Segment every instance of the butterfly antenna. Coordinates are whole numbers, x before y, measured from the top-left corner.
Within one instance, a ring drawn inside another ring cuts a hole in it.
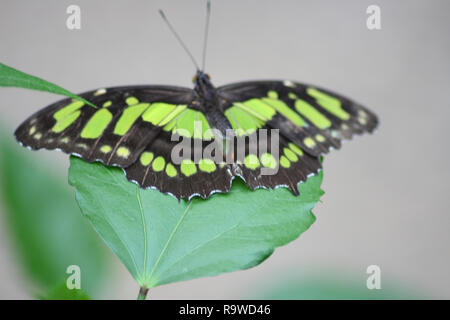
[[[164,12],[160,9],[159,12],[161,16],[168,26],[171,31],[178,41],[185,51],[189,56],[195,66],[198,72],[199,69],[200,70],[198,64],[190,51],[182,40],[179,35],[175,30],[167,18]]]
[[[204,40],[203,50],[202,65],[202,69],[204,72],[205,68],[206,58],[207,44],[208,40],[209,26],[211,11],[211,2],[212,1],[208,0],[207,3],[206,23],[205,27]]]

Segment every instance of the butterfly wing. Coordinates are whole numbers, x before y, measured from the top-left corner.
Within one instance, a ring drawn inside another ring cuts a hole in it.
[[[160,86],[130,86],[101,89],[84,93],[80,96],[96,105],[98,109],[70,99],[65,99],[54,103],[33,115],[18,127],[15,133],[16,139],[23,145],[32,149],[60,149],[67,153],[77,155],[87,161],[100,161],[108,165],[126,167],[134,163],[149,142],[156,138],[163,127],[157,125],[159,121],[168,116],[180,105],[188,105],[194,98],[193,90],[176,87]]]
[[[176,87],[160,86],[131,86],[102,89],[84,93],[79,95],[96,105],[97,109],[74,100],[64,99],[49,106],[33,115],[18,127],[15,133],[16,138],[22,145],[34,150],[41,149],[59,149],[69,154],[76,155],[87,161],[100,161],[107,165],[120,167],[124,169],[127,179],[138,184],[143,188],[154,188],[179,198],[189,199],[196,195],[206,197],[215,192],[229,191],[232,178],[228,166],[220,166],[208,158],[201,159],[203,149],[214,140],[202,134],[209,128],[208,122],[202,112],[198,110],[199,100],[193,90]],[[195,164],[194,152],[184,155],[181,163],[173,163],[172,158],[172,151],[179,142],[172,137],[182,137],[189,143],[195,144],[200,157]],[[199,133],[194,127],[195,119],[203,123],[203,131]]]
[[[234,128],[248,129],[253,121],[258,128],[258,120],[261,126],[280,130],[280,134],[303,149],[308,153],[315,156],[326,153],[332,148],[336,149],[340,148],[342,139],[349,139],[355,134],[361,134],[365,132],[373,132],[377,126],[378,120],[375,114],[361,105],[341,95],[314,86],[288,81],[254,81],[232,84],[218,88],[219,95],[228,101],[225,113],[232,123]],[[240,117],[241,121],[233,121]]]
[[[214,144],[214,140],[203,140],[199,138],[191,138],[183,137],[185,144],[189,145],[189,149],[186,148],[181,154],[175,150],[181,144],[178,139],[172,140],[179,135],[166,132],[162,132],[157,138],[148,145],[138,160],[129,167],[125,169],[127,179],[138,184],[143,188],[153,188],[165,193],[170,194],[178,199],[184,199],[189,200],[195,196],[206,198],[217,192],[226,192],[230,190],[233,175],[230,169],[230,165],[226,165],[223,161],[218,161],[213,157],[207,156],[203,151],[211,145]],[[178,159],[174,158],[178,155]]]

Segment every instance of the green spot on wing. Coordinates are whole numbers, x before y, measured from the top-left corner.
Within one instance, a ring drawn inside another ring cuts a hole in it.
[[[113,117],[111,113],[106,109],[100,109],[94,114],[83,129],[80,136],[86,139],[95,139],[101,136],[101,135],[112,119]]]
[[[130,150],[128,148],[124,147],[119,147],[117,150],[117,155],[123,158],[128,158],[128,157],[130,154]]]
[[[194,133],[194,123],[196,119],[196,111],[195,111],[191,109],[186,109],[184,113],[178,118],[176,128],[176,132],[181,135],[189,137],[193,137]]]
[[[235,131],[237,135],[244,135],[249,134],[257,130],[260,126],[255,117],[250,114],[239,107],[235,105],[232,106],[225,111],[225,115],[229,121]]]
[[[186,137],[191,138],[210,140],[212,139],[213,135],[210,130],[210,127],[203,113],[189,108],[186,108],[177,118],[168,123],[164,128],[165,131],[172,131]]]
[[[260,164],[259,160],[257,156],[253,154],[250,154],[246,156],[244,160],[244,165],[248,168],[252,170],[253,170],[259,167],[260,165]]]
[[[326,140],[324,136],[320,134],[316,134],[315,139],[319,142],[324,142]]]
[[[338,99],[313,88],[307,88],[307,94],[315,98],[318,104],[320,105],[329,112],[342,120],[346,120],[350,119],[350,114],[345,111],[342,107],[341,101]]]
[[[331,125],[331,121],[327,118],[311,105],[305,101],[300,99],[299,99],[295,101],[295,106],[298,112],[300,113],[308,119],[317,127],[320,129],[325,129],[330,127]]]
[[[305,145],[309,148],[314,148],[316,144],[314,140],[310,137],[306,137],[308,138],[305,138],[303,142],[304,142]]]
[[[121,116],[117,122],[114,129],[114,134],[120,135],[122,136],[126,134],[131,127],[143,112],[146,111],[150,104],[148,103],[140,103],[142,104],[137,104],[129,107],[124,110]]]
[[[282,101],[277,99],[267,98],[263,98],[262,101],[263,101],[282,115],[289,120],[298,126],[301,127],[307,126],[307,123],[294,111]]]
[[[244,111],[248,113],[259,120],[263,122],[270,120],[275,113],[274,110],[269,107],[257,99],[253,99],[253,102],[247,102],[243,103],[237,102],[233,105],[240,108]],[[265,107],[260,108],[261,105]]]
[[[268,153],[265,153],[261,155],[261,164],[265,167],[273,169],[275,169],[277,165],[276,159],[274,158],[272,154]]]
[[[290,165],[290,161],[284,156],[281,156],[280,159],[280,165],[285,168],[289,168],[291,164]]]
[[[75,101],[71,103],[55,112],[53,116],[57,121],[63,120],[66,117],[70,115],[82,107],[83,107],[84,103],[81,101]]]
[[[297,99],[298,99],[298,97],[295,93],[289,92],[288,95],[289,98],[294,100]]]
[[[126,103],[129,105],[134,105],[139,103],[139,100],[135,97],[131,97],[133,96],[129,97],[126,99]]]
[[[153,171],[158,172],[162,171],[164,169],[165,165],[165,159],[161,156],[159,156],[153,161],[152,166]]]
[[[298,157],[297,156],[294,152],[287,148],[284,148],[284,154],[287,158],[288,159],[293,162],[294,162],[298,161]]]
[[[154,156],[152,152],[143,152],[140,157],[140,161],[143,166],[148,166],[151,162],[152,161]]]
[[[168,163],[166,167],[166,171],[165,169],[166,174],[170,177],[175,177],[177,175],[177,171],[175,167],[170,163]]]
[[[272,90],[268,91],[268,97],[274,99],[278,99],[278,93],[276,91]]]
[[[175,109],[168,114],[158,125],[160,126],[164,126],[173,120],[184,111],[187,107],[186,105],[178,105]]]
[[[112,147],[108,145],[103,145],[100,149],[101,152],[106,154],[112,151]]]
[[[80,116],[81,112],[82,111],[77,111],[57,121],[55,125],[53,126],[52,131],[56,133],[59,133],[63,131],[76,121],[76,119]]]
[[[299,147],[293,143],[289,143],[288,145],[290,149],[294,151],[297,155],[302,156],[303,154],[303,152],[300,147]]]
[[[146,110],[142,116],[143,120],[151,123],[156,126],[157,125],[176,107],[174,104],[170,104],[161,102],[156,102],[151,104],[149,108]]]
[[[180,169],[183,174],[188,177],[196,173],[198,171],[194,162],[188,159],[184,159],[181,164]]]
[[[204,158],[199,161],[199,169],[204,172],[210,173],[215,171],[216,170],[216,166],[214,162],[210,159]]]
[[[256,112],[260,114],[262,116],[267,120],[271,119],[276,113],[273,108],[272,108],[259,99],[253,98],[242,103]]]

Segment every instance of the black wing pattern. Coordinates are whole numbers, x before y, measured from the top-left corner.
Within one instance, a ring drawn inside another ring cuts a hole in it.
[[[321,169],[320,156],[333,148],[340,149],[342,139],[350,139],[352,135],[374,131],[378,122],[376,116],[366,108],[344,97],[316,87],[287,81],[258,81],[233,84],[217,88],[217,105],[206,105],[193,89],[165,86],[132,86],[101,89],[79,95],[96,105],[98,109],[70,99],[61,100],[34,114],[17,129],[15,134],[18,141],[31,149],[58,149],[80,157],[87,161],[100,161],[107,165],[123,167],[128,179],[143,188],[154,188],[180,199],[190,199],[195,196],[206,198],[216,192],[228,192],[234,177],[241,177],[251,189],[264,188],[288,187],[294,194],[298,194],[297,184]],[[231,139],[212,135],[207,130],[219,127],[229,129],[235,134]],[[181,152],[179,161],[174,161],[173,156],[181,137],[193,148]],[[198,130],[194,123],[201,122],[204,126]],[[260,129],[279,129],[264,133]],[[237,152],[239,146],[244,146],[242,152]],[[204,151],[214,149],[209,153]]]
[[[151,141],[158,135],[162,128],[149,121],[145,121],[143,117],[152,102],[165,101],[170,109],[171,105],[188,104],[193,100],[193,91],[189,89],[161,86],[130,86],[101,89],[80,94],[81,97],[91,102],[100,108],[96,109],[81,102],[67,99],[54,103],[33,115],[22,124],[15,132],[16,139],[25,146],[34,149],[60,149],[67,153],[77,155],[87,161],[100,161],[107,165],[125,167],[129,166],[135,161],[146,146]]]

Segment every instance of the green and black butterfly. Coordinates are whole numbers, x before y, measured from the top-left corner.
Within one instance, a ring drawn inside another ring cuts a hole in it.
[[[174,196],[178,199],[190,199],[195,196],[206,198],[216,192],[226,192],[230,190],[232,180],[237,176],[243,179],[251,189],[285,186],[298,196],[297,184],[317,172],[321,167],[320,156],[340,147],[342,139],[350,139],[353,135],[374,131],[378,122],[376,115],[364,107],[342,96],[314,86],[288,81],[260,81],[242,82],[216,88],[212,84],[208,75],[199,69],[194,78],[194,89],[169,86],[129,86],[100,89],[84,93],[79,96],[96,105],[97,109],[76,100],[67,99],[54,103],[33,115],[16,129],[15,136],[21,144],[32,149],[59,149],[90,162],[99,161],[109,166],[117,166],[124,169],[127,179],[136,183],[143,188],[154,188]],[[235,139],[244,139],[246,153],[240,158],[232,154],[232,161],[217,162],[206,156],[195,162],[194,154],[184,154],[181,163],[173,163],[171,154],[178,142],[172,138],[178,135],[204,150],[221,138],[210,134],[211,128],[223,133],[231,128],[236,134]],[[279,129],[279,139],[278,150],[266,150],[262,154],[258,141],[245,138],[252,133],[258,135],[259,129]],[[260,175],[262,167],[276,169],[276,175]],[[194,125],[195,121],[202,123],[200,129]]]
[[[87,161],[100,161],[107,165],[123,167],[129,180],[134,181],[144,188],[154,188],[177,197],[189,199],[196,194],[206,198],[214,192],[225,192],[229,190],[234,176],[241,176],[252,189],[260,187],[273,188],[286,185],[297,195],[297,184],[322,167],[318,156],[327,153],[331,148],[340,149],[342,139],[349,139],[354,134],[373,131],[377,125],[377,118],[371,111],[344,97],[312,86],[286,81],[263,81],[245,82],[214,88],[205,72],[198,71],[194,89],[165,86],[135,86],[101,89],[85,93],[79,96],[102,108],[95,109],[79,101],[68,99],[57,102],[38,112],[23,123],[15,133],[17,140],[31,149],[60,149],[67,153],[77,155]],[[270,152],[264,155],[247,153],[243,161],[221,166],[206,158],[195,164],[190,154],[181,164],[172,164],[171,159],[171,150],[179,141],[172,141],[171,136],[180,129],[190,133],[193,145],[199,139],[204,149],[214,138],[206,135],[208,128],[231,129],[239,132],[238,136],[261,128],[280,129],[279,161],[275,160],[278,171],[276,175],[260,175],[260,167],[274,165]],[[196,132],[194,126],[196,120],[202,122],[202,132]]]

